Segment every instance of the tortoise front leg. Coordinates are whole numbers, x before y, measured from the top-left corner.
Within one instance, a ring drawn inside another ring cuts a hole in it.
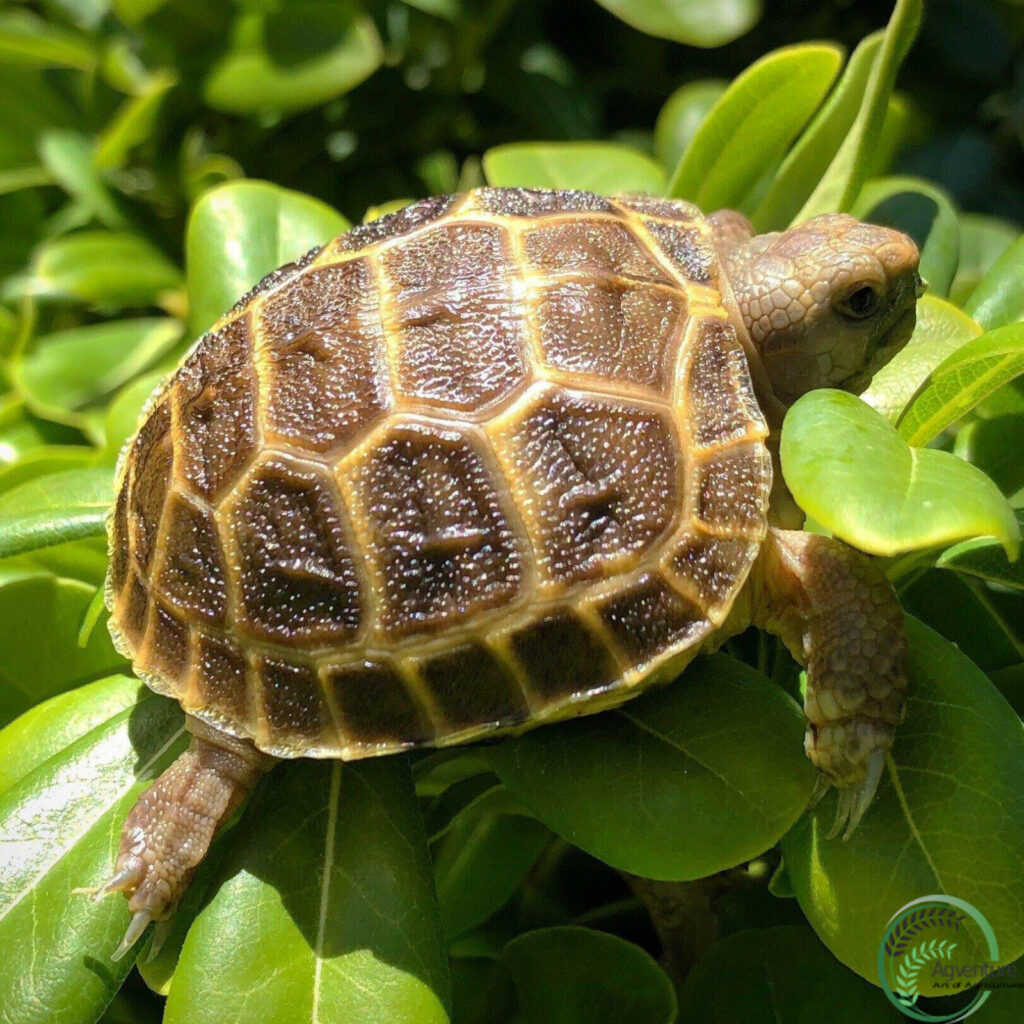
[[[907,676],[903,611],[889,583],[868,557],[835,540],[805,532],[770,529],[754,574],[753,623],[779,636],[807,672],[804,709],[807,722],[805,749],[812,762],[839,791],[837,816],[830,838],[845,828],[844,839],[851,835],[874,796],[898,724],[904,719]]]
[[[128,897],[132,920],[113,960],[119,960],[137,940],[150,922],[166,920],[175,910],[219,828],[226,823],[261,776],[276,760],[260,752],[252,743],[229,736],[190,716],[186,721],[193,738],[189,746],[140,797],[124,824],[113,877],[97,890],[79,890],[100,899],[113,892],[122,892]]]

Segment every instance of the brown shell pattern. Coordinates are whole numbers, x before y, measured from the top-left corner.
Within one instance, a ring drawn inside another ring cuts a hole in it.
[[[280,756],[360,757],[421,744],[450,743],[614,705],[645,683],[677,672],[725,617],[764,537],[771,466],[742,348],[723,307],[708,226],[695,208],[681,201],[514,189],[483,189],[461,196],[430,199],[353,231],[266,278],[209,332],[152,400],[123,461],[111,532],[108,600],[115,639],[150,686],[179,700],[185,709]]]

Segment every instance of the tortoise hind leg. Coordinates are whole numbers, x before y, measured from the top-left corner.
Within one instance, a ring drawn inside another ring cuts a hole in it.
[[[866,556],[837,541],[805,532],[770,529],[757,568],[753,598],[754,624],[778,634],[807,672],[804,710],[807,721],[804,749],[827,781],[839,789],[837,817],[830,838],[845,829],[844,838],[849,838],[874,796],[895,731],[905,714],[906,652],[902,609],[887,579]]]
[[[252,744],[229,736],[190,717],[187,724],[193,736],[190,745],[141,796],[124,823],[113,878],[92,893],[96,900],[116,891],[127,895],[133,920],[112,959],[119,960],[134,944],[151,921],[166,920],[175,910],[218,829],[230,818],[263,773],[276,763]]]

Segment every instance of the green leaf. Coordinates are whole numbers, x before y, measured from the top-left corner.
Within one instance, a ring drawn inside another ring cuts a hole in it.
[[[183,329],[181,322],[170,318],[119,319],[62,331],[36,339],[32,353],[15,363],[14,372],[15,382],[29,407],[39,416],[78,426],[86,426],[86,421],[79,413],[83,409],[104,401],[114,392],[170,351],[181,338]]]
[[[279,10],[243,12],[236,18],[227,52],[214,66],[204,84],[205,101],[212,107],[232,114],[289,113],[317,105],[348,92],[374,72],[381,63],[384,50],[373,21],[357,4],[343,0],[295,0]]]
[[[948,452],[910,447],[887,421],[858,398],[844,392],[824,389],[806,393],[788,411],[783,427],[780,453],[784,478],[797,503],[810,517],[841,539],[871,554],[888,555],[947,544],[978,536],[996,536],[1011,558],[1016,558],[1020,540],[1015,517],[1004,497],[984,473]]]
[[[540,729],[479,751],[514,795],[551,829],[611,866],[650,878],[687,879],[703,877],[756,856],[775,843],[806,806],[815,775],[802,750],[803,719],[792,700],[748,666],[721,655],[697,661],[672,686],[652,692],[614,711]]]
[[[783,229],[792,222],[828,168],[855,121],[871,71],[885,35],[879,31],[865,38],[852,54],[840,80],[785,158],[767,191],[750,218],[759,232]]]
[[[995,263],[1019,237],[1018,226],[999,218],[973,213],[961,213],[959,218],[960,232],[960,257],[956,276],[950,290],[950,300],[960,305],[965,304],[973,292]]]
[[[0,558],[9,556],[85,537],[104,535],[106,518],[113,496],[113,472],[110,467],[93,467],[54,474],[32,480],[0,495]]]
[[[1024,411],[984,419],[976,418],[967,423],[955,436],[954,453],[982,469],[996,484],[1014,507],[1024,508],[1024,460],[1020,457],[1024,449]]]
[[[965,304],[965,312],[989,330],[1024,320],[1024,234],[1003,252],[970,295]]]
[[[141,412],[146,402],[152,393],[161,383],[167,374],[163,369],[142,375],[120,390],[108,407],[103,427],[103,438],[105,459],[110,462],[114,462],[129,437],[133,436],[138,428]]]
[[[39,142],[40,159],[56,182],[79,203],[85,212],[107,227],[115,229],[126,228],[127,222],[116,202],[94,166],[92,145],[81,133],[67,129],[59,129],[44,133]]]
[[[477,926],[506,904],[551,839],[551,832],[540,822],[527,817],[497,814],[470,814],[458,818],[437,845],[434,855],[437,892],[445,936],[450,940]]]
[[[311,197],[264,182],[244,180],[230,182],[205,193],[193,209],[188,225],[186,245],[189,297],[192,327],[196,334],[206,330],[249,289],[282,264],[297,259],[314,246],[324,244],[348,228],[348,222],[332,208]]]
[[[4,294],[10,297],[26,295],[45,300],[74,300],[105,307],[146,306],[158,304],[166,293],[179,288],[183,282],[180,270],[139,235],[109,231],[90,230],[78,232],[43,243],[37,250],[31,267],[26,277],[8,280]]]
[[[819,1024],[823,1007],[828,1007],[829,1024],[900,1024],[905,1018],[887,1002],[883,994],[844,968],[806,925],[748,929],[725,937],[710,947],[687,976],[680,993],[681,1020],[713,1024],[742,1021],[746,1024]]]
[[[889,363],[876,373],[868,389],[860,396],[863,400],[895,423],[933,371],[945,358],[982,333],[981,327],[948,301],[926,294],[917,303],[917,323],[910,341]]]
[[[488,184],[497,187],[525,187],[555,189],[577,189],[602,194],[629,192],[663,193],[665,185],[664,172],[658,164],[648,156],[622,145],[593,142],[572,143],[515,143],[492,148],[483,155],[483,166]]]
[[[707,212],[722,207],[738,207],[767,169],[781,157],[823,99],[842,65],[842,50],[830,44],[803,44],[775,50],[749,67],[729,87],[704,120],[668,183],[668,194],[694,201]]]
[[[815,189],[794,220],[800,221],[821,213],[849,210],[856,199],[870,166],[869,156],[883,128],[898,70],[915,39],[922,15],[922,0],[897,0],[885,34],[883,43],[874,63],[857,116],[844,141]]]
[[[672,93],[659,112],[654,131],[654,151],[661,164],[667,168],[673,168],[677,165],[708,113],[727,89],[728,82],[718,79],[702,79],[684,85]]]
[[[995,329],[969,341],[944,359],[932,372],[925,385],[917,394],[898,422],[899,434],[911,444],[925,444],[962,417],[1001,386],[1024,372],[1024,324],[1014,324]]]
[[[761,0],[702,0],[698,4],[688,0],[597,0],[600,4],[620,19],[640,31],[655,36],[694,46],[715,47],[728,43],[745,33],[756,24],[761,15],[762,7]]]
[[[146,693],[139,680],[119,675],[100,680],[50,698],[31,708],[0,731],[0,795],[48,760],[123,710],[133,707]]]
[[[505,948],[503,958],[513,977],[520,1007],[516,1021],[522,1024],[621,1024],[628,1021],[649,1024],[674,1024],[677,1010],[675,991],[671,981],[650,956],[637,946],[613,935],[578,927],[555,927],[529,932],[514,939]]]
[[[167,766],[184,744],[183,716],[176,703],[149,693],[130,709],[116,710],[71,745],[39,766],[0,798],[0,847],[8,853],[0,859],[0,946],[4,951],[4,969],[0,974],[0,1001],[6,1021],[18,1024],[81,1024],[98,1018],[131,967],[130,958],[114,964],[110,959],[129,921],[127,902],[120,896],[97,903],[70,894],[73,888],[102,884],[111,874],[119,828],[142,788]],[[93,690],[78,697],[85,705],[98,696]]]
[[[228,1024],[232,1022],[351,1021],[369,1024],[415,1021],[419,1024],[447,1024],[447,971],[426,845],[406,761],[394,756],[351,764],[302,761],[282,765],[266,780],[237,829],[216,891],[189,931],[170,988],[164,1024]]]
[[[160,107],[165,96],[177,83],[177,78],[172,72],[160,71],[149,76],[141,92],[125,101],[97,139],[93,160],[95,168],[110,170],[122,166],[133,149],[152,137]]]
[[[936,562],[936,567],[949,569],[1017,590],[1024,590],[1024,560],[1018,558],[1016,562],[1009,562],[1003,549],[996,543],[983,539],[975,539],[953,546],[941,554]],[[1016,509],[1016,515],[1019,529],[1024,533],[1024,509]]]
[[[920,274],[928,283],[930,293],[945,297],[954,278],[959,259],[960,240],[957,213],[949,196],[941,189],[918,178],[894,176],[871,180],[864,184],[850,212],[862,220],[895,228],[910,234],[921,248]]]
[[[48,574],[39,573],[0,584],[0,648],[4,653],[0,676],[0,725],[7,723],[40,701],[90,681],[125,669],[127,663],[114,650],[106,629],[94,629],[87,646],[81,649],[78,643],[79,626],[95,592],[94,587],[76,580],[58,578]]]
[[[94,45],[81,35],[64,30],[49,22],[37,17],[29,11],[9,10],[0,15],[0,63],[33,68],[69,68],[82,71],[90,71],[96,66],[97,58]]]
[[[906,903],[923,895],[947,893],[968,901],[985,915],[998,938],[1001,964],[1013,961],[1024,951],[1024,915],[1019,882],[1024,866],[1024,729],[1015,713],[977,667],[942,637],[908,616],[910,688],[906,722],[900,727],[877,797],[854,835],[846,842],[824,839],[834,816],[834,797],[829,796],[782,840],[785,863],[801,907],[821,939],[841,961],[876,985],[878,944],[889,918]],[[987,955],[974,960],[966,948],[973,934],[964,928],[961,962],[987,962]]]

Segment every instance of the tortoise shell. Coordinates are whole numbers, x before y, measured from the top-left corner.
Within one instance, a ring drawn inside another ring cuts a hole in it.
[[[435,197],[353,230],[267,277],[208,332],[146,406],[138,433],[124,448],[110,530],[109,604],[114,641],[153,690],[176,697],[185,710],[276,755],[356,758],[424,744],[448,744],[618,704],[649,682],[676,674],[725,618],[764,538],[772,467],[744,353],[725,306],[710,226],[690,203],[635,196],[605,198],[583,192],[482,189],[461,196]]]

